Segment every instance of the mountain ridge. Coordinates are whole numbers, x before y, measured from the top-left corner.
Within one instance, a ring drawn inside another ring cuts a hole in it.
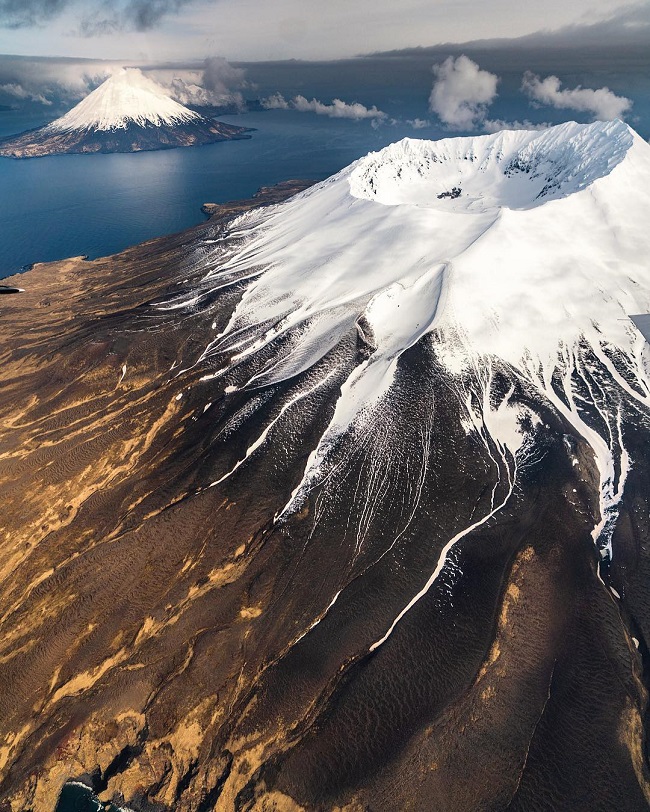
[[[0,796],[13,809],[51,809],[67,780],[84,779],[104,801],[136,809],[335,812],[508,809],[512,812],[637,812],[650,808],[650,775],[646,751],[650,680],[650,348],[625,314],[648,312],[648,149],[625,125],[601,123],[472,142],[474,161],[466,160],[468,143],[401,145],[389,161],[370,156],[284,202],[243,212],[241,201],[195,229],[99,260],[38,266],[20,279],[26,293],[2,299],[6,342],[1,375],[11,397],[0,403],[6,574],[0,582],[0,725],[3,741]],[[534,168],[505,177],[505,168],[537,139]],[[549,178],[563,181],[538,200]]]

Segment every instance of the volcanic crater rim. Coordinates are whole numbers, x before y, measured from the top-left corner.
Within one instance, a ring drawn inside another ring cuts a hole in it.
[[[369,155],[357,162],[349,176],[351,196],[389,206],[408,205],[466,214],[496,212],[501,209],[522,210],[532,209],[554,199],[563,198],[580,191],[612,172],[624,158],[634,141],[634,134],[623,121],[584,123],[570,122],[544,130],[505,130],[494,134],[448,138],[436,141],[406,138]]]

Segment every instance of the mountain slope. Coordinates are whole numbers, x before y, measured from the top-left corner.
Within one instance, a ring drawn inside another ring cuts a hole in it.
[[[245,249],[227,262],[225,274],[269,267],[242,300],[226,330],[206,350],[205,359],[216,351],[228,353],[234,336],[238,359],[259,356],[281,338],[284,346],[249,379],[229,370],[239,386],[278,384],[305,370],[326,354],[356,322],[362,324],[372,343],[372,355],[346,382],[331,425],[311,460],[301,488],[308,491],[329,447],[341,433],[374,417],[374,408],[390,390],[401,355],[434,330],[441,333],[434,352],[464,393],[468,431],[476,431],[475,421],[488,419],[490,414],[477,415],[466,376],[479,365],[486,380],[473,383],[483,404],[490,404],[490,367],[497,363],[508,366],[517,379],[550,403],[592,447],[600,473],[603,527],[593,532],[608,545],[601,533],[620,493],[626,465],[618,429],[622,398],[644,408],[649,405],[650,388],[643,357],[644,340],[627,319],[627,314],[650,311],[650,288],[647,265],[650,241],[643,223],[650,197],[640,178],[650,176],[650,148],[621,122],[583,126],[570,123],[541,133],[501,133],[493,136],[425,143],[406,140],[362,161],[261,224]],[[510,395],[502,401],[494,429],[484,427],[494,441],[514,454],[525,439],[519,430],[524,414],[507,406]],[[604,438],[582,417],[584,393],[573,394],[575,377],[588,387],[592,364],[603,367],[602,394],[592,392],[598,420],[607,423]]]
[[[1,793],[13,809],[51,809],[65,780],[84,779],[104,800],[139,810],[454,810],[640,811],[650,808],[647,732],[650,622],[650,349],[627,315],[650,311],[650,237],[645,222],[650,193],[650,148],[622,122],[431,142],[406,140],[372,155],[283,203],[229,217],[226,210],[194,231],[91,263],[76,261],[36,269],[20,280],[26,292],[3,301],[5,402],[0,401],[6,566],[0,584],[0,731],[4,737]]]
[[[127,152],[195,145],[244,137],[247,129],[218,122],[203,116],[174,101],[163,88],[136,68],[122,70],[111,76],[67,113],[44,127],[0,140],[0,155],[11,157],[33,157],[50,154],[94,152]]]

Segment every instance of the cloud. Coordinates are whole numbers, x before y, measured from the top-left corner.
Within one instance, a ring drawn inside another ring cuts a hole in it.
[[[206,89],[216,93],[226,93],[232,88],[240,88],[246,85],[245,79],[246,71],[241,68],[237,68],[232,65],[223,57],[210,57],[205,60],[203,72],[203,85]]]
[[[244,105],[242,94],[238,91],[248,86],[245,69],[233,67],[226,59],[220,57],[205,58],[202,71],[186,71],[184,76],[177,72],[169,80],[162,71],[160,75],[156,74],[156,80],[167,87],[175,99],[184,104],[202,106],[234,104],[242,109]]]
[[[36,102],[46,105],[66,108],[79,101],[111,75],[123,67],[131,67],[131,63],[81,60],[25,58],[0,55],[0,93],[18,100]],[[244,106],[240,90],[250,86],[246,79],[246,71],[231,65],[221,57],[206,58],[201,67],[160,65],[142,66],[148,76],[167,89],[170,94],[181,103],[202,106],[234,105],[238,107]]]
[[[413,119],[408,119],[406,123],[413,127],[413,129],[422,129],[427,128],[431,126],[430,120],[425,120],[418,118]]]
[[[478,65],[464,54],[455,58],[449,57],[443,62],[432,67],[436,77],[429,99],[429,107],[449,129],[460,130],[473,130],[485,117],[489,106],[497,96],[497,86],[499,79],[495,74],[480,69]]]
[[[31,91],[17,83],[6,83],[4,84],[0,84],[0,92],[21,100],[27,100],[37,102],[46,105],[52,105],[52,101],[44,96],[43,94]]]
[[[291,105],[280,93],[275,93],[268,97],[261,100],[262,107],[266,109],[280,109],[285,110],[290,109]]]
[[[603,87],[595,90],[578,86],[573,89],[561,89],[561,80],[556,76],[548,76],[542,80],[539,76],[528,71],[524,76],[521,90],[536,104],[548,105],[558,109],[570,109],[591,114],[596,119],[608,120],[616,118],[622,118],[632,108],[632,101],[626,97],[618,96],[607,87]]]
[[[111,74],[122,67],[122,63],[46,59],[0,56],[0,92],[16,99],[40,103],[46,105],[69,106],[85,96]]]
[[[177,13],[185,6],[189,4],[192,0],[94,0],[89,11],[85,13],[80,22],[80,33],[85,36],[101,36],[127,30],[142,31],[148,31],[155,28],[166,15]]]
[[[156,27],[165,16],[178,12],[192,0],[91,0],[85,4],[86,9],[80,21],[79,33],[85,36],[107,35],[124,30],[147,31]],[[60,15],[75,4],[74,0],[0,0],[0,26],[14,29],[42,26]]]
[[[547,0],[543,3],[515,3],[511,0],[492,0],[487,14],[483,3],[452,0],[403,0],[399,4],[388,0],[358,0],[354,3],[318,3],[314,0],[275,0],[265,3],[260,0],[0,0],[0,24],[18,26],[48,26],[47,34],[31,39],[22,35],[12,42],[7,38],[2,49],[22,52],[69,53],[71,30],[80,29],[87,34],[107,34],[103,56],[119,53],[134,58],[136,54],[157,54],[166,59],[204,57],[206,47],[237,59],[260,60],[288,58],[323,59],[357,55],[361,50],[372,51],[445,43],[430,63],[463,53],[476,58],[468,49],[467,40],[494,43],[494,37],[508,38],[520,48],[560,46],[572,48],[588,43],[610,47],[612,42],[632,41],[647,45],[649,12],[647,3],[632,3],[628,0]],[[119,41],[121,30],[147,31],[157,26],[166,28],[161,37],[152,41],[136,37]],[[180,11],[179,26],[163,25]],[[539,71],[556,72],[552,64],[548,69],[527,64]],[[84,52],[91,57],[99,53],[86,46]],[[481,66],[496,70],[481,58],[477,60]],[[81,44],[72,49],[80,54]]]
[[[638,45],[647,46],[650,33],[650,2],[634,2],[623,5],[616,4],[615,8],[600,14],[598,19],[592,22],[575,22],[550,31],[545,29],[517,39],[512,40],[513,44],[519,44],[525,47],[544,47],[549,48],[569,46],[573,49],[585,46],[615,48]]]
[[[386,120],[388,115],[373,105],[370,109],[359,102],[347,103],[336,97],[329,105],[314,98],[310,100],[301,95],[297,95],[291,100],[286,100],[279,92],[262,100],[262,106],[268,109],[294,109],[300,112],[311,112],[329,117],[356,120],[370,119],[374,122]]]
[[[31,27],[47,21],[59,15],[68,5],[69,0],[0,0],[0,25],[11,28]]]
[[[356,102],[349,104],[337,98],[333,99],[332,104],[326,104],[313,98],[310,102],[304,97],[299,95],[294,98],[293,103],[295,109],[301,112],[313,112],[319,115],[324,115],[334,118],[343,118],[355,120],[370,119],[384,119],[388,116],[375,106],[368,108],[362,104]]]
[[[493,133],[505,130],[542,130],[547,129],[552,126],[549,122],[534,123],[526,119],[523,121],[508,121],[497,119],[495,120],[486,120],[482,122],[483,130],[488,133]]]

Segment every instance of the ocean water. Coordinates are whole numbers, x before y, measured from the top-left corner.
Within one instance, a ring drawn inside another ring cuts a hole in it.
[[[246,95],[253,99],[279,91],[289,98],[298,93],[328,102],[335,97],[380,107],[390,119],[376,128],[369,122],[327,118],[310,113],[276,110],[221,117],[223,121],[253,128],[252,139],[197,147],[122,155],[67,155],[25,160],[0,158],[0,277],[5,277],[34,262],[49,261],[75,255],[103,256],[153,237],[178,231],[202,221],[201,205],[206,202],[222,202],[251,196],[260,186],[294,178],[324,179],[358,158],[403,137],[438,138],[448,136],[427,109],[432,80],[431,57],[425,54],[412,58],[361,60],[332,63],[271,63],[246,66],[252,87]],[[478,57],[479,63],[502,76],[497,101],[489,113],[492,118],[559,122],[572,117],[571,112],[533,109],[518,91],[522,70],[530,62],[486,54]],[[606,83],[619,93],[631,88],[635,102],[633,125],[650,136],[650,80],[637,64],[599,71],[588,65],[561,74],[569,86],[582,82],[598,86]],[[60,112],[33,106],[30,112],[0,112],[0,137],[42,125]],[[407,121],[418,118],[432,123],[417,130]]]
[[[323,179],[372,149],[379,149],[401,135],[386,127],[375,131],[369,122],[335,121],[296,112],[270,111],[220,118],[224,121],[256,128],[251,139],[196,147],[133,154],[52,156],[26,160],[0,159],[0,276],[11,274],[26,264],[83,254],[93,257],[109,254],[147,239],[186,228],[204,220],[200,207],[204,202],[222,202],[251,196],[260,186],[295,178]],[[0,127],[10,115],[0,113]]]
[[[76,782],[72,782],[64,785],[59,797],[56,808],[52,812],[122,812],[119,808],[110,803],[106,805],[100,801],[89,788],[82,783]]]

